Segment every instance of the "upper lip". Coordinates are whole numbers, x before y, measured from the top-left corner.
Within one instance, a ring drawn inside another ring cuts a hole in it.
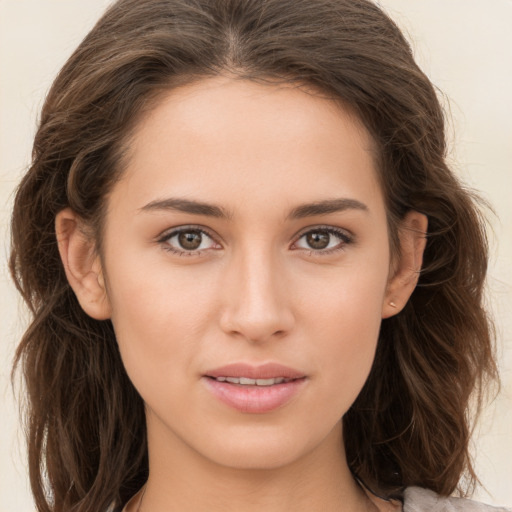
[[[276,363],[268,363],[260,365],[255,365],[244,363],[233,363],[205,372],[206,376],[215,378],[220,377],[232,377],[236,378],[245,377],[253,379],[264,379],[277,378],[296,379],[305,377],[305,374],[292,368]]]

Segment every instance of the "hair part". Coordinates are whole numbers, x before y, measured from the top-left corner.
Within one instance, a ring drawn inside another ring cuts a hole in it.
[[[225,74],[247,80],[312,87],[342,102],[360,119],[375,141],[379,177],[386,201],[392,248],[398,248],[398,224],[408,210],[417,210],[429,216],[429,234],[419,283],[403,312],[382,322],[375,362],[363,390],[343,420],[347,458],[351,469],[376,493],[398,497],[406,486],[417,485],[448,495],[458,488],[463,494],[462,475],[471,486],[476,480],[468,449],[472,412],[478,410],[486,381],[496,377],[492,326],[482,304],[488,252],[485,231],[476,196],[464,189],[447,167],[443,113],[432,84],[417,66],[409,46],[398,28],[375,4],[365,0],[121,0],[111,6],[63,67],[46,98],[34,143],[32,163],[17,192],[12,221],[11,273],[34,318],[17,349],[15,366],[21,369],[28,397],[27,434],[31,486],[39,512],[87,512],[122,506],[148,477],[148,461],[144,405],[125,372],[110,321],[97,321],[84,314],[66,279],[57,248],[54,225],[56,213],[69,206],[91,227],[101,251],[102,227],[108,195],[123,171],[129,139],[139,119],[155,105],[161,94],[194,81]]]

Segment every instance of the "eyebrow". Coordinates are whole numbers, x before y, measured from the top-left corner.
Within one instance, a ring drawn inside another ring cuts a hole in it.
[[[233,213],[217,205],[199,201],[180,198],[167,198],[165,199],[152,201],[140,209],[140,211],[146,211],[165,210],[178,211],[195,215],[200,215],[231,220],[233,217]],[[368,208],[365,204],[355,199],[343,198],[332,199],[303,204],[296,207],[289,213],[286,219],[291,220],[300,219],[312,216],[322,215],[350,210],[358,210],[367,212]]]
[[[226,210],[220,206],[198,201],[179,198],[167,198],[167,199],[151,201],[139,210],[143,211],[166,210],[177,211],[197,215],[201,215],[219,218],[231,219],[233,216],[232,212]]]
[[[288,216],[286,220],[299,219],[312,216],[341,212],[348,210],[358,210],[368,212],[368,207],[363,203],[355,199],[343,198],[337,198],[335,199],[325,200],[301,205],[293,209]]]

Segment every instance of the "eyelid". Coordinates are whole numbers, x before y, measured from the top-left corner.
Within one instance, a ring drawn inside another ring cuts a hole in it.
[[[323,256],[335,253],[345,249],[345,246],[354,242],[354,236],[352,233],[345,229],[330,225],[317,225],[313,226],[309,226],[301,230],[297,235],[292,245],[295,245],[302,237],[311,232],[320,231],[324,231],[337,237],[340,239],[340,243],[336,246],[329,249],[320,249],[316,250],[312,248],[309,249],[305,248],[299,248],[295,250],[306,251],[309,255],[316,256]]]
[[[218,237],[212,234],[210,230],[204,226],[191,224],[189,225],[182,225],[171,228],[165,230],[155,238],[155,242],[164,245],[167,241],[183,232],[192,231],[197,231],[211,239],[214,244],[221,245],[217,239]],[[182,250],[173,248],[169,243],[164,249],[165,250],[178,255],[183,255],[192,256],[203,255],[206,251],[211,249],[188,250],[182,249]]]
[[[166,229],[154,238],[157,242],[164,241],[181,232],[188,231],[199,231],[204,234],[213,239],[216,240],[217,237],[206,227],[201,225],[191,224],[187,224],[185,225],[181,225]]]
[[[344,228],[327,224],[320,224],[316,225],[311,225],[301,229],[295,238],[296,240],[303,236],[303,235],[308,233],[312,231],[320,231],[322,230],[339,234],[347,238],[352,239],[354,235],[348,230]]]

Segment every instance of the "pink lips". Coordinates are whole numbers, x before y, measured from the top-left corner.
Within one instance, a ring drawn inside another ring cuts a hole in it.
[[[307,380],[304,374],[288,367],[274,363],[270,363],[259,366],[255,366],[242,363],[238,363],[220,367],[206,373],[203,379],[210,392],[223,403],[244,413],[266,413],[285,405],[292,397],[296,395],[305,384]],[[227,378],[272,379],[278,379],[283,378],[288,380],[283,382],[265,386],[259,385],[245,385],[216,380],[223,377]]]

